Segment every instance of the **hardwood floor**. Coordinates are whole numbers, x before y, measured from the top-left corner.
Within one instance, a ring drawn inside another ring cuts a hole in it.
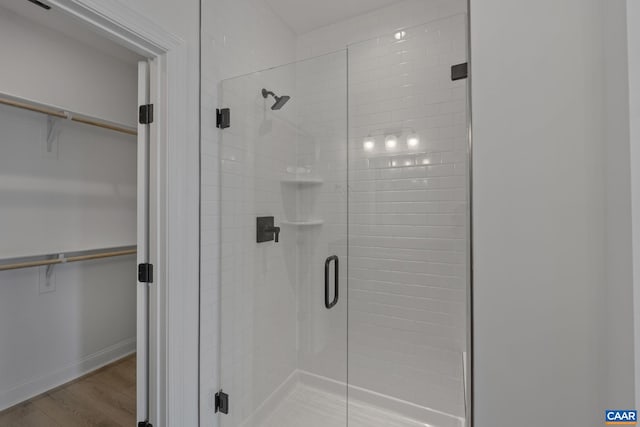
[[[131,427],[136,425],[136,363],[135,354],[122,359],[78,379],[15,406],[0,413],[0,427],[57,427],[98,426],[102,427],[121,426]]]

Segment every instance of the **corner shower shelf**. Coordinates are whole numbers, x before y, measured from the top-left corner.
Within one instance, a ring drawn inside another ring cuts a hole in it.
[[[324,224],[324,220],[311,220],[307,221],[282,221],[281,223],[282,225],[299,226],[318,226]]]
[[[301,185],[318,185],[323,184],[323,180],[320,178],[286,178],[281,180],[282,183]]]

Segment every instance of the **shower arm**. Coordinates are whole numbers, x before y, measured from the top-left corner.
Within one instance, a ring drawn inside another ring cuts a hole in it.
[[[266,90],[267,89],[262,89],[262,95],[265,99],[270,95],[276,98],[276,96],[274,92]]]

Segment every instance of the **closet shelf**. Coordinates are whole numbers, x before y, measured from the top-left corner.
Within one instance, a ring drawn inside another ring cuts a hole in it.
[[[297,226],[318,226],[324,224],[324,220],[310,220],[306,221],[282,221],[281,223],[282,225]]]
[[[127,247],[109,248],[83,251],[71,253],[70,257],[68,252],[67,254],[60,253],[45,255],[38,255],[30,257],[24,257],[0,260],[0,271],[11,270],[44,266],[50,266],[67,263],[93,260],[131,255],[137,254],[137,246],[129,246]]]
[[[282,183],[297,185],[318,185],[323,184],[324,181],[320,178],[297,178],[291,177],[293,178],[286,178],[281,180]]]
[[[137,129],[135,128],[104,120],[86,115],[68,111],[58,107],[47,105],[30,100],[0,93],[0,104],[44,114],[50,117],[68,120],[84,124],[131,135],[137,135]]]

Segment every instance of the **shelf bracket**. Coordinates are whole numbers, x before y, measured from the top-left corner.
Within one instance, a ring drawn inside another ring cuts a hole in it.
[[[46,266],[46,278],[48,284],[50,280],[54,270],[56,264],[50,264]],[[66,263],[66,259],[64,253],[63,255],[62,253],[57,255],[57,259],[62,265],[62,263]]]
[[[57,147],[58,139],[60,132],[59,127],[61,119],[62,118],[49,116],[47,118],[47,145],[46,147],[47,153],[54,153],[54,146],[57,152]],[[65,120],[72,120],[72,114],[65,111]]]
[[[58,128],[60,119],[52,116],[47,116],[47,142],[46,149],[49,154],[53,152],[54,143],[57,143],[59,132]]]
[[[46,277],[47,283],[49,282],[53,272],[55,265],[56,264],[51,264],[46,266]]]

